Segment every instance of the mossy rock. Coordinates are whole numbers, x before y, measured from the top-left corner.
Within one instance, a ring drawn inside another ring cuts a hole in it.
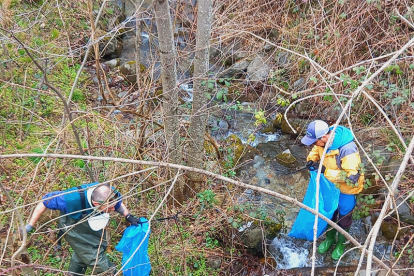
[[[244,145],[239,137],[238,138],[235,134],[231,134],[226,140],[230,142],[231,143],[230,147],[234,148],[234,151],[235,161],[239,160],[244,152],[245,152],[246,145]]]
[[[273,127],[277,129],[281,129],[282,128],[282,124],[283,114],[279,113],[277,113],[274,120],[273,121]]]
[[[260,131],[263,133],[274,133],[275,131],[275,127],[274,129],[273,125],[269,125],[267,126],[262,130]]]
[[[397,234],[397,239],[399,239],[404,235],[404,231],[398,231],[399,227],[395,224],[391,222],[385,221],[381,224],[380,228],[383,236],[389,240],[394,240],[394,239]]]
[[[290,167],[294,166],[296,159],[291,153],[282,152],[276,156],[276,158],[279,164],[284,165],[282,166]]]
[[[136,81],[135,65],[135,61],[129,61],[129,62],[122,64],[119,68],[120,71],[130,82],[135,83]],[[141,73],[145,72],[146,68],[141,62],[140,64],[140,71]]]
[[[269,239],[273,240],[280,232],[283,226],[282,224],[274,222],[269,223],[271,224],[265,226],[266,237]]]
[[[230,86],[227,91],[227,97],[228,101],[232,101],[237,100],[241,102],[244,102],[245,100],[243,96],[244,95],[245,85],[241,83],[238,83],[232,82]]]
[[[276,116],[276,117],[273,122],[273,127],[277,129],[281,129],[283,134],[285,134],[298,135],[301,131],[301,126],[293,121],[291,120],[290,119],[290,123],[294,130],[296,130],[296,134],[289,125],[284,116],[280,113],[279,112]]]
[[[204,144],[204,150],[206,154],[212,156],[216,156],[216,152],[215,148],[209,141],[205,141]]]

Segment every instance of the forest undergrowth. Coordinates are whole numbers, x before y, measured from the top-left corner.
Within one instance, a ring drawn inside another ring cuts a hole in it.
[[[161,83],[152,78],[151,66],[143,71],[138,87],[126,79],[119,70],[99,69],[93,55],[86,61],[86,69],[79,71],[87,49],[97,44],[91,35],[91,20],[100,8],[102,1],[93,4],[93,14],[88,10],[87,1],[1,1],[0,54],[0,154],[40,153],[78,154],[81,148],[87,155],[152,161],[166,161],[162,106]],[[246,99],[253,101],[269,122],[274,114],[287,112],[287,119],[323,119],[334,124],[353,92],[414,36],[414,5],[408,1],[365,0],[361,1],[317,1],[267,0],[227,1],[214,1],[211,47],[219,50],[219,55],[209,63],[217,69],[237,63],[239,52],[243,56],[266,55],[271,68],[268,78],[262,81],[247,81],[244,76],[223,80],[212,74],[211,104],[205,112],[233,108]],[[203,190],[182,204],[163,205],[155,218],[167,217],[178,213],[179,221],[153,222],[148,250],[154,275],[263,275],[270,272],[288,276],[288,271],[273,272],[276,265],[266,254],[263,258],[252,255],[241,242],[237,234],[239,227],[251,219],[265,232],[283,229],[283,218],[272,210],[262,210],[255,205],[240,206],[239,199],[245,190],[206,175]],[[19,215],[26,221],[30,215],[34,205],[46,192],[65,189],[91,182],[89,171],[100,181],[111,181],[126,197],[125,201],[133,214],[147,217],[153,214],[164,197],[171,179],[168,169],[118,162],[30,157],[26,158],[0,159],[1,202],[0,223],[1,246],[0,266],[3,274],[9,273],[12,255],[21,246],[22,238],[18,235]],[[381,210],[384,197],[382,193],[393,181],[397,170],[385,165],[392,159],[401,162],[414,132],[414,45],[411,45],[366,86],[356,98],[340,123],[352,129],[366,160],[372,160],[366,166],[368,178],[366,194],[360,202],[359,216],[364,217]],[[57,275],[57,271],[65,271],[71,252],[65,241],[61,250],[55,248],[56,230],[55,214],[51,213],[44,218],[27,242],[27,251],[17,262],[17,266],[27,263],[41,275]],[[238,180],[237,169],[245,148],[212,138],[205,141],[205,169]],[[414,262],[413,241],[413,226],[390,216],[397,228],[391,265],[401,268],[410,268]],[[188,62],[195,49],[195,21],[189,23],[181,2],[171,7],[175,22],[180,19],[190,31],[185,47],[177,50],[178,62]],[[397,197],[405,199],[412,212],[414,201],[414,167],[410,162],[399,183]],[[116,215],[108,224],[112,242],[107,254],[113,262],[121,264],[121,256],[114,248],[128,224]],[[68,123],[63,101],[47,83],[52,84],[65,99],[73,116],[72,124]],[[120,23],[115,31],[104,34],[101,41],[126,31],[125,24]],[[180,130],[183,142],[187,136],[188,123],[184,115]],[[96,96],[106,89],[107,104],[99,104]],[[127,91],[134,96],[126,100],[114,96],[120,91]],[[100,71],[104,85],[93,81],[96,71]],[[227,97],[217,97],[223,86],[229,86]],[[293,84],[300,79],[305,79],[306,86],[299,89]],[[106,1],[103,9],[108,15],[114,10]],[[17,207],[18,212],[13,212],[8,195]],[[185,165],[187,147],[183,145]],[[75,131],[81,139],[76,144]],[[236,93],[230,98],[231,87]],[[99,64],[107,60],[102,55]]]

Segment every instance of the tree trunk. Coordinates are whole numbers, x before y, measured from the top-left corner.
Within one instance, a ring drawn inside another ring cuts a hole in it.
[[[192,113],[189,130],[188,166],[202,169],[204,161],[203,162],[204,150],[205,132],[208,116],[206,111],[206,107],[208,100],[206,96],[208,92],[207,82],[209,66],[209,44],[211,36],[212,8],[212,0],[205,0],[203,1],[198,1],[197,30],[196,37],[196,50],[194,62],[194,82]],[[189,172],[188,175],[190,180],[189,185],[193,190],[193,192],[198,193],[201,189],[201,184],[203,180],[203,175],[193,172]],[[187,196],[192,193],[186,191]],[[204,86],[202,84],[204,80]]]
[[[178,105],[177,73],[176,64],[176,52],[173,39],[173,31],[168,0],[155,0],[154,5],[159,43],[161,62],[161,73],[163,93],[164,126],[167,149],[165,152],[164,159],[171,163],[180,164],[182,159],[182,154],[180,142],[179,128]],[[174,190],[174,198],[180,202],[184,201],[183,192],[183,185],[181,181],[178,181]]]

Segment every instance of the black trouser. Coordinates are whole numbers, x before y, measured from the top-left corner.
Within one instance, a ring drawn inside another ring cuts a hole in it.
[[[341,215],[339,212],[339,209],[337,209],[334,213],[332,219],[331,219],[332,221],[337,223],[341,228],[346,230],[350,228],[352,224],[353,221],[352,216],[353,211],[352,211],[345,215]]]

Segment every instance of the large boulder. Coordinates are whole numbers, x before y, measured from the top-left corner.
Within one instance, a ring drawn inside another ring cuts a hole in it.
[[[239,78],[243,76],[247,71],[248,66],[251,64],[251,60],[247,59],[243,59],[235,63],[228,68],[218,74],[218,77],[221,78]]]
[[[247,79],[253,81],[261,81],[266,80],[268,76],[270,71],[270,67],[267,62],[269,59],[261,55],[257,55],[249,65],[247,68]]]

